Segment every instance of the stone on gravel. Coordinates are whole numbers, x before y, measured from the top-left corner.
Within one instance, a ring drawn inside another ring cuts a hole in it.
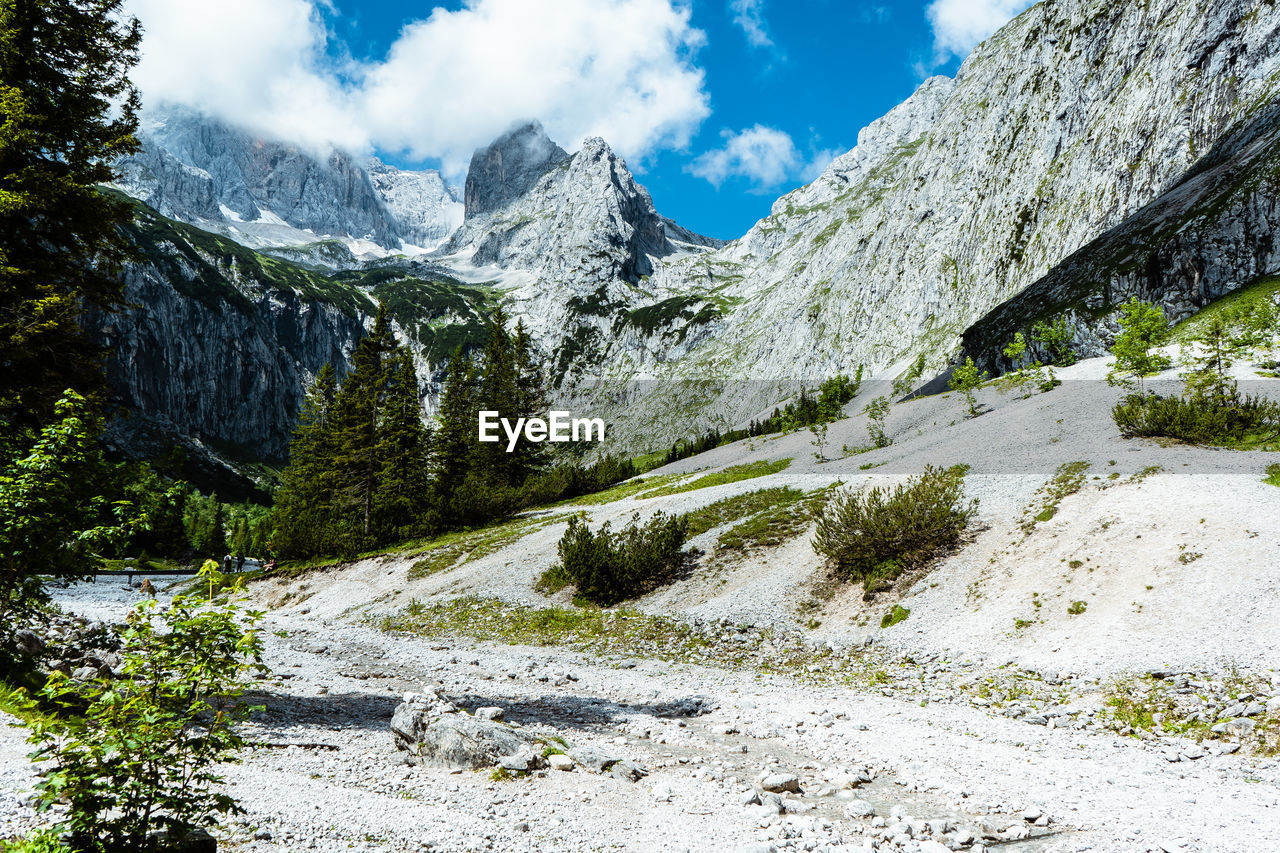
[[[479,719],[493,721],[502,721],[504,717],[504,709],[496,706],[489,706],[476,709],[474,716]]]
[[[502,758],[532,749],[536,741],[532,736],[504,724],[472,717],[457,712],[455,707],[436,692],[432,694],[409,694],[393,715],[391,725],[397,748],[413,752],[423,763],[457,769],[479,769],[495,766]]]
[[[513,755],[504,756],[498,760],[498,766],[511,771],[530,771],[540,766],[542,760],[540,755],[530,749],[522,749]]]
[[[874,816],[875,810],[871,803],[862,799],[857,799],[849,803],[846,807],[846,812],[851,816],[857,818],[864,818]]]
[[[602,773],[606,771],[621,759],[595,747],[589,746],[581,746],[570,749],[567,754],[579,765],[598,773]]]
[[[576,764],[573,758],[565,754],[556,753],[548,756],[547,761],[549,766],[554,770],[565,772],[572,771]]]
[[[800,790],[799,779],[793,774],[780,774],[771,774],[762,779],[760,784],[761,788],[765,791],[776,793],[789,792],[797,792]]]
[[[627,760],[623,760],[614,764],[610,770],[610,775],[621,780],[632,782],[637,782],[649,772],[639,765]]]

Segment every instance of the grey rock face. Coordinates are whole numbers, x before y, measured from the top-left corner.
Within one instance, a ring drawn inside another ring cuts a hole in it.
[[[1280,269],[1280,243],[1275,240],[1275,223],[1280,221],[1280,177],[1270,165],[1280,156],[1280,104],[1272,104],[1234,127],[1192,169],[1147,206],[1067,258],[1017,296],[994,309],[964,334],[965,351],[992,371],[1008,367],[998,350],[1019,330],[1026,330],[1037,321],[1064,315],[1073,327],[1075,350],[1085,356],[1103,355],[1118,330],[1115,316],[1116,306],[1134,296],[1160,305],[1172,323],[1189,316],[1212,300]]]
[[[319,237],[336,237],[398,250],[403,242],[431,247],[443,240],[461,221],[461,207],[436,171],[402,171],[373,160],[367,171],[349,154],[334,151],[324,157],[288,144],[267,140],[185,108],[162,105],[148,112],[150,121],[141,134],[143,151],[121,161],[119,187],[170,217],[219,231],[253,247],[280,246],[310,242]]]
[[[408,243],[427,248],[434,248],[447,238],[462,222],[463,209],[437,170],[407,171],[388,166],[375,158],[368,164],[368,174],[375,191],[396,223],[402,238]]]
[[[568,157],[567,153],[549,138],[539,122],[533,121],[520,126],[503,135],[488,146],[475,152],[470,163],[464,190],[465,215],[467,219],[495,211],[528,192],[542,176]]]

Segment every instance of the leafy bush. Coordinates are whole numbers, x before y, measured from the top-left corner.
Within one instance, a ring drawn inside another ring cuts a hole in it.
[[[868,591],[880,582],[893,580],[904,571],[922,566],[938,555],[955,547],[976,510],[976,501],[965,502],[963,495],[963,467],[944,470],[929,465],[922,474],[892,488],[876,486],[836,495],[819,519],[813,541],[815,550],[832,560],[837,574],[848,580],[860,580]]]
[[[682,550],[687,537],[688,525],[684,516],[672,516],[659,512],[641,526],[637,514],[625,528],[615,534],[607,521],[596,534],[590,530],[583,516],[570,518],[568,529],[557,545],[564,573],[576,585],[577,599],[602,606],[610,606],[650,591],[670,579],[683,560]]]
[[[1275,486],[1280,487],[1280,463],[1274,463],[1267,466],[1266,471],[1266,476],[1262,482]]]
[[[1067,613],[1070,615],[1079,615],[1084,613],[1087,608],[1087,603],[1081,600],[1077,600],[1071,602],[1067,609]]]
[[[880,624],[881,628],[887,628],[897,624],[907,619],[910,614],[910,609],[902,607],[901,605],[895,604],[883,617]]]
[[[118,679],[78,682],[56,673],[40,695],[58,713],[30,720],[32,742],[40,745],[33,758],[50,763],[37,787],[40,811],[48,812],[57,803],[67,804],[66,816],[54,827],[77,853],[118,853],[154,850],[153,832],[165,831],[170,838],[184,838],[195,829],[215,825],[219,815],[241,813],[232,796],[214,789],[223,781],[214,768],[231,760],[243,745],[237,726],[253,709],[240,701],[251,675],[265,670],[261,663],[262,646],[256,626],[261,614],[250,612],[243,619],[233,604],[200,610],[193,599],[180,597],[160,613],[154,600],[141,604],[129,614]]]
[[[1121,399],[1112,409],[1113,419],[1123,435],[1133,437],[1166,437],[1197,444],[1228,445],[1280,437],[1280,406],[1262,396],[1241,395],[1233,386],[1226,396],[1191,394],[1178,397],[1163,397],[1152,394],[1130,394]]]
[[[68,853],[68,849],[62,843],[58,833],[47,829],[42,829],[23,839],[8,841],[0,841],[0,853]]]
[[[969,416],[975,417],[981,414],[974,393],[989,378],[986,371],[979,371],[972,358],[968,357],[963,364],[956,366],[949,381],[950,388],[963,394],[966,400]]]
[[[875,398],[865,407],[864,411],[868,418],[867,430],[875,447],[880,448],[889,446],[892,442],[885,429],[885,422],[890,409],[890,403],[886,397],[881,396]]]
[[[1048,352],[1052,364],[1063,367],[1073,365],[1078,357],[1071,345],[1073,337],[1071,327],[1065,315],[1059,315],[1050,323],[1042,321],[1035,324],[1031,332],[1032,339],[1043,346]]]

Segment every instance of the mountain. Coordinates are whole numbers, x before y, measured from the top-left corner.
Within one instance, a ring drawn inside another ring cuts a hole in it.
[[[296,146],[263,138],[186,108],[164,105],[148,110],[148,119],[141,133],[142,151],[121,161],[118,187],[168,217],[221,233],[252,247],[276,247],[310,243],[324,237],[340,239],[358,253],[375,256],[416,246],[427,248],[437,245],[459,224],[461,207],[437,171],[404,172],[374,160],[365,166],[348,154],[335,150],[322,158]]]
[[[964,349],[998,369],[995,350],[1030,320],[1066,313],[1088,353],[1106,344],[1114,302],[1133,292],[1161,299],[1176,317],[1253,278],[1280,272],[1271,234],[1276,217],[1275,118],[1280,87],[1280,8],[1233,0],[1163,0],[1117,5],[1095,0],[1044,0],[977,47],[953,78],[930,77],[909,99],[860,132],[857,147],[835,159],[817,180],[785,196],[745,236],[727,243],[694,234],[659,215],[648,192],[602,139],[588,139],[570,155],[535,122],[519,125],[475,154],[467,176],[462,214],[439,175],[405,172],[334,153],[325,160],[180,111],[168,114],[127,168],[126,189],[163,214],[223,233],[274,256],[250,253],[268,284],[228,276],[232,244],[200,248],[186,263],[210,267],[234,290],[291,293],[291,281],[304,281],[312,302],[269,311],[329,312],[336,304],[355,326],[327,320],[334,341],[367,321],[375,299],[394,299],[400,336],[410,341],[431,383],[451,346],[477,339],[484,309],[500,300],[530,331],[561,402],[609,416],[612,435],[640,450],[707,428],[741,423],[794,392],[794,380],[813,382],[863,366],[874,376],[893,377],[918,352],[938,371]],[[177,378],[163,395],[126,371],[117,373],[121,399],[143,400],[155,416],[183,402]],[[249,354],[227,349],[207,356],[216,376],[216,358],[293,360],[279,375],[301,379],[317,366],[312,357],[283,347]],[[165,323],[165,338],[132,351],[203,337],[212,319],[194,309]],[[421,256],[371,260],[366,250],[434,236],[448,232],[440,247]],[[236,442],[212,413],[173,422],[178,430]],[[279,424],[255,423],[252,431],[284,436],[297,397],[277,396],[269,411]],[[154,268],[186,270],[163,240],[149,248]],[[180,296],[198,285],[175,280],[169,284]]]

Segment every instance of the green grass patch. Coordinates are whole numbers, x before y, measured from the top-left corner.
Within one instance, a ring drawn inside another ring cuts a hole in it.
[[[1060,466],[1053,477],[1037,492],[1037,499],[1024,511],[1020,526],[1024,534],[1030,534],[1039,523],[1046,522],[1054,517],[1062,500],[1067,496],[1077,493],[1083,487],[1090,464],[1084,461],[1067,462]]]
[[[622,500],[656,487],[663,487],[689,475],[685,474],[670,474],[647,478],[633,478],[603,491],[568,499],[552,505],[554,507],[600,505]]]
[[[1087,608],[1087,603],[1081,600],[1077,600],[1071,602],[1067,609],[1067,613],[1070,615],[1079,615],[1084,613]]]
[[[686,514],[689,537],[695,536],[720,526],[763,511],[777,509],[793,504],[805,496],[804,492],[788,487],[777,487],[757,490],[723,499]]]
[[[791,464],[792,458],[770,461],[758,461],[740,465],[736,465],[708,474],[686,483],[674,483],[666,485],[640,496],[645,499],[682,493],[715,486],[723,485],[775,474],[787,468]]]
[[[1273,277],[1258,281],[1240,288],[1215,300],[1193,315],[1174,326],[1172,336],[1175,341],[1189,343],[1205,330],[1215,317],[1231,321],[1242,314],[1251,312],[1269,302],[1273,308],[1280,300],[1280,277]]]
[[[907,619],[910,614],[911,610],[900,605],[896,604],[883,616],[880,625],[882,629],[891,627]]]
[[[821,512],[831,494],[833,487],[807,492],[785,503],[779,503],[751,517],[719,535],[716,545],[717,553],[728,552],[746,553],[756,549],[778,545],[801,534],[808,528],[816,514]]]
[[[1263,482],[1274,486],[1280,487],[1280,463],[1274,463],[1267,466],[1266,471],[1266,475],[1263,479]]]
[[[497,525],[476,530],[455,532],[442,535],[420,553],[422,557],[409,569],[408,579],[422,578],[492,554],[514,543],[525,536],[539,529],[563,521],[567,514],[530,518],[520,518]]]

